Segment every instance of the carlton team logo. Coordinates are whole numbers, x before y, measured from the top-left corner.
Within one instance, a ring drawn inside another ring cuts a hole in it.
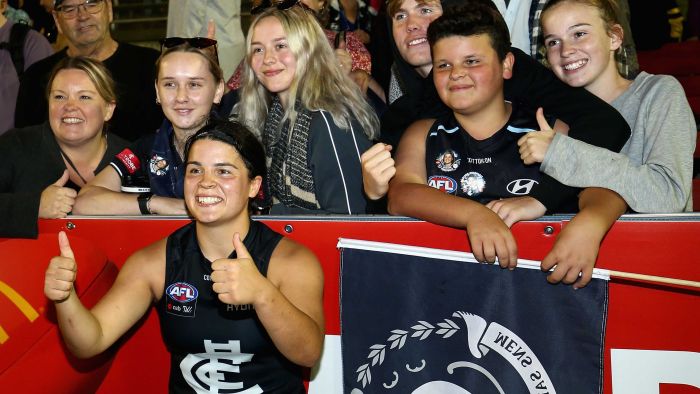
[[[370,345],[365,363],[355,369],[357,387],[351,388],[350,394],[377,393],[399,393],[394,390],[402,379],[413,382],[410,394],[451,394],[494,393],[505,394],[504,386],[509,387],[506,381],[515,377],[528,391],[518,391],[533,394],[555,394],[556,390],[544,367],[530,347],[514,332],[496,322],[489,323],[481,316],[457,310],[452,315],[455,319],[446,318],[435,324],[421,320],[407,330],[399,329],[391,330],[385,343]],[[422,342],[450,340],[456,339],[464,344],[450,345],[464,348],[464,360],[445,360],[445,353],[429,355],[423,354],[410,348]],[[391,357],[397,357],[401,362],[394,361],[386,364],[403,365],[403,358],[400,353],[421,363],[406,364],[400,368],[388,367],[382,368],[385,361]],[[377,376],[388,376],[389,370],[393,378],[388,381],[377,381]],[[477,381],[478,387],[463,387]],[[450,378],[433,379],[434,374]],[[406,385],[402,391],[408,393]],[[458,377],[460,370],[464,376]]]
[[[261,394],[265,391],[257,384],[244,390],[244,383],[240,380],[240,368],[242,364],[250,362],[254,358],[254,353],[245,353],[241,351],[241,342],[233,339],[223,343],[217,343],[210,340],[203,340],[204,353],[189,354],[180,362],[180,369],[187,384],[194,389],[196,393],[227,393],[250,394]]]
[[[445,176],[432,176],[428,178],[428,185],[432,187],[447,193],[454,193],[457,189],[457,182],[453,178]]]

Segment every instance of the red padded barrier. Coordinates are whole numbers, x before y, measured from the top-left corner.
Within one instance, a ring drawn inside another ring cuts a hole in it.
[[[659,385],[659,394],[700,394],[700,388],[698,388],[686,385],[672,384],[667,384],[663,383]]]
[[[19,352],[10,366],[0,370],[0,387],[11,392],[40,393],[92,392],[99,383],[98,393],[146,392],[163,393],[167,392],[168,356],[159,332],[157,316],[153,311],[110,352],[101,358],[79,361],[67,356],[47,308],[40,311],[40,317],[20,329],[29,336],[35,328],[45,333],[25,341],[14,329],[7,341],[0,346],[0,362]],[[104,255],[118,267],[135,250],[165,236],[188,221],[181,219],[105,219],[72,218],[40,222],[40,239],[33,241],[0,241],[0,254],[15,265],[3,264],[0,279],[19,289],[37,310],[43,306],[43,276],[49,257],[57,253],[56,233],[72,224],[69,236],[78,257],[80,287],[87,304],[92,304],[114,278],[100,279],[98,266],[110,266]],[[700,290],[655,285],[636,282],[611,280],[608,322],[605,343],[605,393],[612,393],[610,349],[658,349],[700,353],[700,338],[697,334],[700,321]],[[340,334],[338,302],[339,253],[335,247],[338,237],[351,238],[468,251],[466,232],[415,221],[388,222],[309,220],[283,218],[264,220],[271,228],[292,238],[308,246],[317,254],[325,272],[324,306],[327,335]],[[700,214],[690,221],[671,216],[658,216],[652,221],[619,220],[611,230],[601,248],[598,267],[700,281],[700,274],[697,241],[700,237]],[[521,258],[541,260],[551,247],[556,236],[567,222],[553,219],[546,221],[518,223],[513,228]],[[94,272],[93,287],[85,287],[86,270]],[[550,225],[555,232],[549,235],[543,230]],[[15,276],[8,280],[8,266]],[[0,325],[6,327],[4,311]],[[26,259],[27,254],[39,256],[35,259]]]
[[[50,258],[58,253],[57,236],[53,234],[40,234],[37,241],[13,239],[0,242],[0,255],[3,259],[0,279],[6,288],[0,295],[0,326],[8,336],[0,347],[0,388],[13,388],[13,392],[62,393],[96,391],[109,371],[113,352],[107,352],[103,355],[89,360],[80,360],[72,356],[63,346],[56,324],[53,306],[43,295],[44,272]],[[104,249],[95,247],[92,241],[76,236],[70,238],[77,260],[89,262],[80,266],[76,282],[76,291],[88,307],[94,305],[110,287],[118,273],[117,266],[108,261]]]

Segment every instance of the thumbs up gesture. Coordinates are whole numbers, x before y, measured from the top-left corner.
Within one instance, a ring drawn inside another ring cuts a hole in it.
[[[61,302],[67,299],[73,291],[73,286],[77,273],[77,264],[67,236],[62,230],[58,235],[58,239],[60,255],[52,258],[46,271],[44,291],[46,297],[55,302]]]
[[[45,188],[41,194],[39,209],[39,218],[44,218],[49,219],[66,217],[72,210],[77,193],[74,189],[64,187],[69,179],[69,175],[68,170],[64,170],[63,174],[57,181]]]
[[[536,113],[536,118],[541,131],[529,132],[518,140],[519,151],[521,158],[525,164],[541,163],[544,159],[547,150],[554,137],[555,132],[552,129],[546,120],[543,113],[543,109],[539,107]]]
[[[216,39],[216,25],[213,19],[209,19],[208,23],[207,24],[207,38],[212,39]]]
[[[261,289],[271,284],[259,271],[246,247],[241,240],[239,233],[235,233],[233,239],[233,245],[236,252],[236,259],[217,259],[212,264],[212,270],[211,279],[213,283],[213,289],[218,295],[219,300],[227,304],[241,305],[248,304],[254,304],[262,294]]]

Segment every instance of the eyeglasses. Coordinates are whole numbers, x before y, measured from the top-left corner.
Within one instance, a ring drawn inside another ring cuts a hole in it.
[[[263,0],[260,4],[256,6],[251,9],[251,15],[257,15],[274,6],[281,11],[289,9],[294,6],[299,5],[306,10],[312,10],[307,6],[300,0],[284,0],[278,3],[273,5],[271,0]]]
[[[104,6],[105,0],[84,0],[84,2],[76,4],[68,5],[60,5],[54,9],[59,13],[66,19],[72,19],[78,17],[79,9],[82,7],[84,11],[90,14],[95,14],[99,13],[103,10]]]
[[[217,62],[218,60],[217,40],[205,37],[193,37],[189,38],[185,37],[169,37],[160,40],[161,48],[162,53],[164,48],[170,48],[179,46],[184,44],[188,44],[192,47],[200,49],[205,49],[213,47],[213,53]]]

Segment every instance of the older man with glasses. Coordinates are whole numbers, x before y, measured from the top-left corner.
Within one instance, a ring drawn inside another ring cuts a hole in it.
[[[44,122],[47,117],[46,85],[51,69],[64,57],[86,56],[103,62],[112,74],[118,89],[117,107],[111,122],[111,131],[124,138],[133,141],[142,134],[155,131],[162,120],[162,114],[155,101],[153,68],[159,53],[155,50],[118,42],[112,38],[109,27],[113,17],[112,4],[111,0],[54,0],[53,16],[59,32],[66,37],[68,46],[55,54],[32,65],[22,77],[15,113],[15,127],[23,127]]]

